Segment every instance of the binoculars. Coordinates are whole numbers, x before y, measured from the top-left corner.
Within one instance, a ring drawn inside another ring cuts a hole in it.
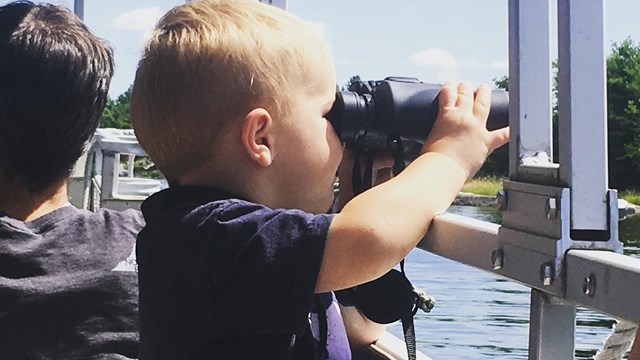
[[[389,77],[383,80],[373,81],[357,81],[352,83],[347,91],[338,92],[334,103],[326,118],[331,123],[342,142],[351,148],[379,151],[390,151],[400,143],[406,159],[415,158],[429,134],[437,118],[439,107],[438,95],[442,85],[425,83],[413,78]],[[492,130],[508,126],[508,92],[501,90],[492,90],[491,108],[487,124],[487,129]]]

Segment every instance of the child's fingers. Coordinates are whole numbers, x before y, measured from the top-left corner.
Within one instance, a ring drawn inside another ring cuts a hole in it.
[[[485,124],[488,117],[490,109],[491,103],[491,89],[485,84],[480,84],[477,89],[475,93],[475,99],[473,107],[473,112],[476,117],[481,119]]]
[[[457,97],[457,88],[454,82],[446,82],[442,87],[439,93],[439,105],[441,109],[451,108],[455,106]]]
[[[471,108],[473,104],[474,98],[474,91],[472,83],[468,81],[463,81],[459,83],[457,90],[457,94],[456,107],[460,107]]]
[[[489,146],[490,152],[501,146],[505,144],[509,141],[510,131],[509,127],[502,128],[492,131],[489,133],[491,137],[489,142]]]

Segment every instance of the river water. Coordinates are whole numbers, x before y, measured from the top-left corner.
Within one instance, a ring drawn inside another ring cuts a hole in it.
[[[416,336],[419,349],[436,360],[451,359],[527,359],[530,292],[528,288],[480,270],[416,249],[406,259],[406,271],[413,284],[436,298],[436,306],[429,315],[419,311],[415,318]],[[614,322],[610,317],[579,307],[577,313],[576,340],[576,359],[591,359],[611,332],[611,327]],[[625,254],[640,256],[640,215],[620,221],[619,229],[620,237],[625,244]],[[450,212],[496,223],[500,223],[500,213],[492,208],[460,206],[451,206]],[[402,339],[401,325],[395,324],[388,330]]]

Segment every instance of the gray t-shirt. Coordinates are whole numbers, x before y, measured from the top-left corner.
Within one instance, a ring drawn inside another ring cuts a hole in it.
[[[101,209],[95,213],[66,206],[29,222],[18,221],[0,212],[0,359],[118,359],[137,358],[138,351],[137,302],[138,298],[135,253],[135,238],[144,221],[139,212],[132,210],[121,212]]]

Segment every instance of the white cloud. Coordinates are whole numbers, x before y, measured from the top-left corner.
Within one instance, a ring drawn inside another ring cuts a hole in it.
[[[419,52],[410,56],[409,61],[414,64],[420,66],[433,67],[451,70],[455,69],[459,66],[454,56],[445,50],[437,48],[429,48],[429,49]]]
[[[467,70],[477,71],[498,70],[508,70],[508,61],[500,61],[484,62],[474,59],[458,59],[452,54],[446,50],[438,48],[430,48],[411,55],[409,59],[410,63],[419,66],[433,68],[440,70],[437,76],[440,79],[454,79],[458,76],[457,72]]]
[[[154,28],[158,20],[162,15],[162,11],[157,7],[151,7],[149,8],[142,8],[133,10],[120,15],[112,21],[113,25],[118,29],[125,30],[129,30],[147,33]]]
[[[462,59],[458,62],[459,64],[459,68],[463,69],[478,70],[483,70],[487,68],[487,64],[481,62],[477,60],[471,59]]]

